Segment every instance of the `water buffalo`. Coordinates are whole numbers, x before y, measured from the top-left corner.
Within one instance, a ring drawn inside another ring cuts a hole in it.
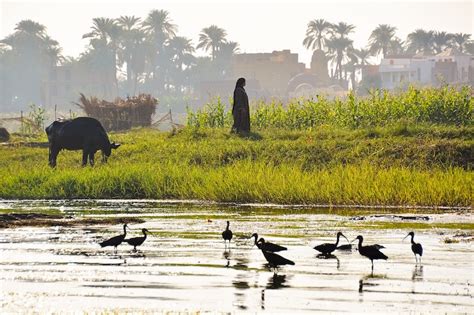
[[[45,129],[49,142],[49,165],[54,168],[56,165],[57,156],[62,149],[71,150],[83,150],[82,166],[86,166],[88,159],[92,167],[94,164],[94,155],[98,150],[102,150],[103,162],[106,162],[108,157],[111,155],[111,150],[118,148],[121,144],[110,143],[109,139],[105,130],[99,121],[93,118],[87,117],[81,117],[64,121],[55,121]]]

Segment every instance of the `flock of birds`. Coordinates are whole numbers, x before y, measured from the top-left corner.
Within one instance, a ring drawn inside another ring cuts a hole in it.
[[[324,243],[316,246],[313,248],[328,258],[335,250],[352,250],[352,242],[358,239],[358,252],[363,256],[371,260],[372,268],[372,272],[374,267],[373,260],[387,260],[388,258],[385,254],[381,252],[381,249],[386,248],[382,245],[376,244],[363,246],[363,236],[358,235],[351,243],[342,232],[337,232],[336,243]],[[269,266],[276,272],[279,266],[288,265],[295,265],[294,262],[276,253],[287,250],[286,247],[266,241],[264,238],[258,238],[258,234],[254,233],[250,238],[254,238],[254,245],[258,247],[267,261]],[[145,228],[142,229],[143,236],[130,238],[126,239],[128,226],[124,223],[123,230],[123,234],[111,238],[100,243],[101,247],[113,246],[117,251],[117,246],[124,242],[134,247],[135,252],[136,248],[144,243],[147,237],[147,233],[151,233]],[[416,260],[416,263],[421,262],[421,257],[423,253],[423,249],[421,244],[414,241],[414,232],[409,232],[403,240],[411,235],[411,248]],[[226,246],[228,241],[229,245],[234,235],[230,229],[230,223],[228,220],[226,228],[221,234]],[[341,236],[345,238],[349,244],[342,245],[338,246],[339,242]]]

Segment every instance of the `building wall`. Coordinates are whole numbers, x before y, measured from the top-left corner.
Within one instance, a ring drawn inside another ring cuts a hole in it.
[[[282,51],[275,51],[271,53],[237,54],[233,57],[232,63],[233,73],[236,77],[243,77],[254,80],[259,82],[260,87],[265,91],[263,93],[279,97],[285,96],[289,80],[294,76],[305,71],[305,67],[303,63],[298,62],[298,54],[292,53],[287,49]]]
[[[101,98],[111,100],[115,94],[113,90],[113,78],[106,79],[102,74],[92,70],[85,66],[80,64],[74,64],[70,65],[66,65],[53,67],[50,71],[48,76],[42,83],[42,92],[43,104],[47,107],[54,107],[56,104],[62,108],[76,108],[73,102],[77,102],[81,92],[87,96],[92,95]]]

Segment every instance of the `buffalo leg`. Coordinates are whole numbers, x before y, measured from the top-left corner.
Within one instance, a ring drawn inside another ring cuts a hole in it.
[[[85,149],[83,150],[82,165],[83,167],[87,166],[88,155],[89,155],[87,151]]]
[[[51,167],[55,167],[56,165],[57,157],[59,153],[59,150],[55,148],[50,148],[49,157],[49,164]]]
[[[90,152],[92,153],[89,153],[89,161],[91,166],[94,166],[94,157],[95,153],[94,152]]]

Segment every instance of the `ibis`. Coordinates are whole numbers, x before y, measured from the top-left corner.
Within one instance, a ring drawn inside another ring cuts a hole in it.
[[[315,246],[314,249],[322,253],[322,254],[327,256],[337,249],[339,242],[339,240],[341,236],[344,237],[349,243],[349,241],[346,236],[344,236],[342,232],[338,232],[337,234],[336,243],[325,243]]]
[[[287,248],[270,242],[266,242],[264,238],[260,238],[257,242],[258,236],[258,235],[259,234],[255,233],[253,234],[252,234],[251,238],[253,237],[255,238],[254,243],[259,249],[269,252],[277,252],[287,250]]]
[[[271,252],[269,252],[262,250],[262,252],[270,267],[274,269],[274,274],[277,271],[279,266],[284,265],[295,265],[295,263],[294,262],[279,255]]]
[[[223,238],[226,245],[228,244],[226,242],[228,241],[230,246],[230,243],[233,236],[233,234],[231,230],[229,229],[230,223],[231,222],[227,221],[227,225],[225,230],[222,233],[222,238]]]
[[[419,261],[421,265],[421,257],[423,253],[423,249],[421,244],[419,243],[414,242],[414,232],[412,231],[405,236],[403,240],[407,238],[409,236],[411,236],[411,248],[413,253],[414,253],[416,261],[417,264],[418,262],[417,254],[418,256],[419,254]]]
[[[362,246],[363,240],[363,236],[359,235],[352,241],[359,240],[358,249],[358,250],[361,255],[366,257],[371,260],[372,266],[372,272],[373,270],[373,261],[381,259],[386,260],[389,258],[384,254],[382,253],[378,247],[374,245]]]
[[[143,227],[142,232],[144,236],[140,237],[136,237],[127,239],[124,239],[124,242],[126,242],[130,245],[134,246],[134,251],[137,251],[137,246],[139,246],[143,244],[147,237],[147,231],[149,234],[149,232],[145,227],[144,229]]]
[[[127,224],[124,224],[123,227],[123,234],[115,236],[111,238],[100,243],[99,243],[101,247],[105,247],[112,246],[115,248],[115,252],[117,250],[117,246],[121,244],[124,240],[126,236],[126,229],[128,228]]]

